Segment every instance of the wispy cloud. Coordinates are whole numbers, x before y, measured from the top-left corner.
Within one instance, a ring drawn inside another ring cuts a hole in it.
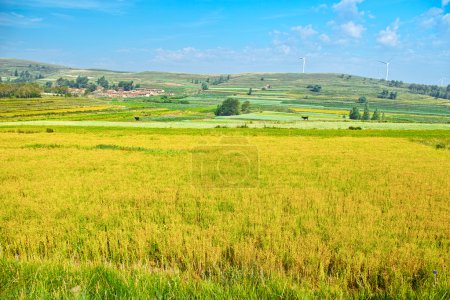
[[[197,19],[190,22],[184,22],[181,26],[181,27],[192,28],[202,27],[217,23],[218,22],[223,19],[223,17],[220,11],[214,11]]]
[[[397,32],[399,28],[399,19],[396,19],[394,23],[386,27],[386,29],[380,31],[378,35],[377,42],[385,46],[389,46],[394,47],[398,45],[399,43],[399,36]]]
[[[357,39],[361,38],[361,37],[363,33],[366,29],[362,25],[358,24],[356,24],[352,21],[350,21],[346,23],[340,25],[340,28],[344,34],[350,37]]]
[[[340,2],[336,3],[333,5],[333,9],[337,12],[340,17],[346,19],[353,19],[360,16],[364,15],[364,12],[359,10],[358,5],[359,4],[363,2],[365,0],[341,0]]]
[[[317,34],[318,32],[315,30],[311,24],[304,26],[296,26],[291,28],[291,30],[299,34],[302,39],[306,39]]]
[[[446,29],[450,29],[450,13],[445,13],[444,9],[436,7],[433,7],[420,16],[419,21],[420,19],[420,24],[423,28],[430,29],[437,28]]]
[[[24,15],[13,12],[0,12],[0,26],[22,26],[20,27],[34,26],[42,22],[44,20],[41,18],[24,16]]]
[[[118,14],[123,12],[123,8],[134,4],[133,0],[126,1],[120,0],[101,1],[99,0],[76,0],[78,1],[70,0],[23,0],[18,3],[18,1],[12,0],[2,0],[2,4],[14,7],[20,6],[21,7],[36,7],[51,8],[66,9],[89,10],[93,10]]]
[[[146,48],[118,48],[120,49],[116,49],[115,52],[120,53],[127,53],[131,54],[136,53],[141,53],[150,52],[150,50]]]

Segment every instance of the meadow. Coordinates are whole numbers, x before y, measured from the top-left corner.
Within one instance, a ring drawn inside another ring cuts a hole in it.
[[[273,73],[213,74],[200,74],[149,72],[116,72],[107,70],[85,69],[78,69],[33,62],[8,59],[0,59],[0,75],[4,79],[16,70],[21,71],[26,70],[45,77],[36,81],[42,85],[49,81],[54,82],[61,77],[72,80],[79,76],[87,76],[92,83],[103,76],[111,83],[117,84],[121,80],[131,81],[144,87],[153,88],[161,88],[176,95],[163,100],[160,96],[122,99],[76,97],[72,98],[46,95],[39,99],[0,99],[0,122],[48,120],[134,122],[134,117],[139,115],[141,122],[181,122],[173,127],[190,127],[182,123],[203,123],[202,127],[226,126],[235,127],[237,119],[241,121],[239,125],[252,122],[257,127],[295,127],[313,128],[303,124],[300,117],[308,116],[310,121],[344,123],[331,126],[325,123],[324,128],[348,128],[345,123],[348,119],[349,111],[355,106],[364,111],[364,103],[357,103],[360,96],[366,97],[371,115],[376,109],[385,116],[384,121],[390,124],[395,123],[389,128],[396,129],[398,123],[410,123],[427,124],[444,124],[448,126],[450,122],[450,104],[448,100],[412,93],[408,88],[408,82],[396,87],[382,80],[341,74],[319,74]],[[229,97],[236,98],[241,102],[250,101],[251,113],[229,118],[215,118],[214,113],[216,106]],[[398,94],[397,99],[386,99],[377,97],[384,89]],[[380,122],[359,122],[362,128],[385,128],[390,126],[384,125],[372,125]],[[310,85],[321,85],[320,92],[311,91]],[[207,90],[201,90],[201,82],[209,82]],[[213,83],[221,76],[225,79],[217,85]]]
[[[334,298],[392,298],[447,299],[450,295],[450,230],[450,176],[450,130],[315,130],[260,128],[167,129],[116,127],[25,126],[9,125],[0,127],[0,202],[0,298],[187,298]]]

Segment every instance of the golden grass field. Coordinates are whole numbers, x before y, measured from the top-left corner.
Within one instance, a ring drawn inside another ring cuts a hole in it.
[[[50,134],[44,128],[0,128],[0,270],[0,298],[112,298],[116,297],[153,298],[300,298],[397,297],[448,299],[450,286],[450,173],[450,152],[446,149],[437,149],[429,136],[448,144],[449,131],[412,133],[366,132],[318,131],[306,134],[300,130],[225,129],[221,130],[169,129],[111,129],[56,127]],[[223,161],[218,176],[212,161],[234,147],[249,160]],[[251,177],[244,177],[247,161],[251,163]],[[209,165],[199,171],[201,157]],[[438,270],[436,283],[432,270]]]

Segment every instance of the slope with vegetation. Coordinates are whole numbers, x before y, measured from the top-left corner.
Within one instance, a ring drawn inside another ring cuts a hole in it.
[[[398,81],[387,81],[341,74],[282,74],[262,73],[209,75],[153,72],[136,73],[89,69],[76,69],[25,61],[8,60],[2,59],[0,63],[0,72],[3,81],[0,85],[0,96],[9,97],[9,103],[15,102],[11,97],[33,96],[37,94],[10,93],[11,86],[18,88],[17,78],[13,76],[16,68],[18,74],[28,72],[33,75],[30,80],[34,84],[38,84],[46,94],[43,99],[53,100],[50,94],[70,96],[70,88],[82,88],[87,96],[97,88],[130,90],[138,87],[159,88],[176,95],[164,98],[160,96],[137,98],[91,100],[95,103],[102,100],[109,110],[82,113],[72,112],[51,115],[51,119],[81,120],[85,118],[91,120],[134,121],[137,115],[141,121],[162,121],[219,120],[223,122],[237,118],[249,122],[262,122],[269,126],[296,126],[303,118],[314,121],[338,121],[345,122],[349,119],[361,119],[366,122],[397,122],[450,123],[448,92],[449,88],[405,83]],[[217,106],[228,98],[235,99],[240,103],[245,103],[245,109],[237,110],[239,114],[245,111],[244,115],[217,113]],[[34,69],[42,69],[38,66],[46,67],[41,79],[35,78]],[[154,115],[154,110],[165,109],[163,118]],[[34,115],[32,120],[48,118],[44,111],[40,116]],[[21,82],[23,90],[37,85]],[[10,121],[15,119],[0,115],[1,121]],[[364,109],[368,110],[369,118],[363,114]],[[112,112],[109,106],[117,108]],[[361,115],[354,113],[357,109]]]

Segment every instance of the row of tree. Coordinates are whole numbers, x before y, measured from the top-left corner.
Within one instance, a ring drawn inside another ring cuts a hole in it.
[[[383,112],[380,116],[380,112],[376,108],[371,117],[370,114],[368,103],[366,101],[363,114],[361,114],[358,107],[354,107],[350,110],[349,114],[349,118],[355,120],[366,120],[364,121],[371,120],[378,121],[383,120],[384,122],[385,117]]]
[[[446,87],[440,87],[436,85],[414,84],[409,84],[408,88],[410,92],[419,94],[428,95],[436,98],[449,99],[450,99],[450,84]]]
[[[126,91],[134,90],[136,88],[140,88],[140,84],[136,84],[132,81],[121,81],[117,84],[110,84],[107,79],[103,76],[97,79],[96,82],[90,82],[88,76],[78,76],[75,80],[71,80],[67,79],[61,77],[56,80],[54,84],[50,81],[46,82],[44,86],[47,90],[46,91],[56,87],[79,88],[85,88],[87,92],[92,92],[96,90],[98,85],[105,89],[116,89],[114,90],[122,89]]]
[[[220,75],[219,77],[207,78],[204,80],[195,79],[191,79],[191,83],[196,84],[200,84],[204,83],[214,85],[218,85],[222,83],[224,83],[230,80],[231,79],[231,75],[223,76],[225,75]]]
[[[397,91],[391,91],[384,89],[384,90],[376,96],[379,98],[387,99],[391,99],[395,100],[396,99],[398,95]]]
[[[0,98],[8,97],[25,98],[35,98],[41,96],[42,88],[38,84],[34,83],[0,83]]]
[[[40,73],[36,75],[31,74],[28,70],[22,71],[19,73],[16,69],[15,72],[13,74],[16,78],[12,80],[8,77],[6,80],[7,83],[23,83],[32,82],[38,79],[41,79],[45,77],[41,74]],[[0,77],[0,82],[3,82],[1,76]]]

